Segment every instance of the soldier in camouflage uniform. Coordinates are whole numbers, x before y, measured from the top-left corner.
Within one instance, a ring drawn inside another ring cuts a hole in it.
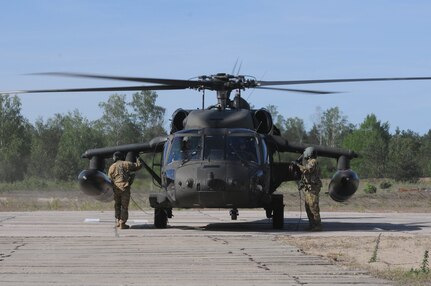
[[[305,207],[309,221],[309,230],[314,231],[321,231],[321,222],[319,204],[319,193],[322,186],[322,183],[319,176],[320,171],[319,170],[316,153],[313,147],[307,147],[303,154],[303,163],[298,165],[301,171],[301,179],[299,185],[299,189],[304,191],[305,197]]]
[[[116,222],[116,226],[122,229],[128,229],[129,227],[126,223],[128,219],[128,208],[130,200],[130,194],[131,184],[133,183],[134,175],[134,171],[141,169],[142,165],[141,159],[142,158],[138,157],[136,163],[125,161],[125,157],[123,153],[119,152],[115,152],[113,156],[114,163],[109,167],[108,175],[112,182],[114,186],[115,214]]]

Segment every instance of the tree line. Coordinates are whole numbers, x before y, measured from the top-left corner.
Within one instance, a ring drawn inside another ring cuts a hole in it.
[[[89,162],[80,157],[86,149],[149,141],[154,136],[165,134],[164,125],[165,108],[156,105],[157,93],[150,91],[143,91],[134,94],[129,102],[126,99],[126,95],[112,94],[106,102],[102,102],[98,105],[103,111],[102,117],[94,121],[89,121],[77,110],[64,114],[56,114],[47,120],[39,119],[33,124],[21,115],[21,103],[17,96],[0,95],[0,182],[12,182],[34,177],[42,179],[68,181],[75,180],[80,171],[88,167]]]
[[[267,108],[271,113],[275,123],[283,136],[292,141],[354,150],[359,153],[360,157],[351,161],[351,167],[358,173],[361,178],[390,178],[400,181],[416,182],[420,177],[431,177],[431,129],[424,136],[412,131],[396,129],[395,134],[389,133],[390,123],[382,122],[373,114],[367,115],[363,122],[356,126],[348,121],[346,116],[342,114],[338,107],[333,107],[326,110],[317,109],[314,115],[313,125],[311,129],[307,131],[303,120],[297,117],[285,118],[277,112],[277,107],[270,104]],[[320,158],[323,176],[329,177],[336,171],[336,162],[332,159]]]
[[[129,101],[125,95],[112,94],[106,102],[102,102],[98,105],[103,111],[101,118],[90,122],[77,110],[63,114],[57,114],[45,120],[40,118],[32,125],[21,113],[21,102],[17,96],[0,95],[0,182],[12,182],[34,177],[49,180],[71,181],[76,179],[79,172],[88,167],[88,160],[81,159],[82,154],[86,149],[148,141],[152,138],[166,133],[164,126],[165,108],[156,105],[157,93],[152,90],[134,93]],[[402,181],[414,181],[421,177],[431,177],[431,130],[422,136],[410,130],[396,130],[395,134],[389,133],[389,123],[379,121],[374,114],[368,115],[360,125],[356,126],[348,122],[347,117],[336,107],[325,110],[318,109],[314,115],[315,119],[311,129],[306,131],[303,119],[296,117],[285,117],[278,112],[276,106],[270,105],[266,107],[273,117],[274,122],[280,130],[281,134],[291,141],[352,149],[362,155],[351,162],[352,168],[363,178],[369,177],[376,178],[386,177]],[[323,177],[333,175],[336,168],[336,160],[320,158]],[[293,159],[292,155],[285,154],[284,159]]]

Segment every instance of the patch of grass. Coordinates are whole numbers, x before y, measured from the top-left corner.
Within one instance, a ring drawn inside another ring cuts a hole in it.
[[[392,185],[392,183],[388,181],[382,181],[379,186],[380,186],[381,189],[389,189]]]
[[[423,274],[427,274],[430,273],[429,262],[429,253],[427,249],[424,253],[424,256],[422,261],[421,266],[420,268],[413,269],[413,267],[410,271],[410,273],[417,275]]]
[[[379,247],[381,235],[381,233],[380,233],[377,238],[376,241],[375,248],[374,246],[373,254],[369,261],[369,263],[372,263],[377,261],[377,258]]]
[[[66,182],[62,181],[48,180],[34,177],[30,177],[22,181],[10,182],[12,183],[2,182],[0,184],[0,193],[8,192],[25,191],[48,191],[59,190],[63,191],[74,190],[78,189],[77,182],[73,181]]]
[[[60,210],[61,208],[61,203],[59,199],[53,198],[51,200],[47,202],[47,208],[50,210]]]
[[[109,210],[113,208],[112,203],[102,203],[89,196],[87,196],[80,191],[77,182],[64,182],[48,181],[35,178],[29,178],[22,182],[10,183],[0,183],[0,211],[63,210]],[[392,182],[392,187],[371,195],[361,191],[357,191],[348,201],[340,203],[333,201],[327,192],[330,179],[323,179],[323,185],[320,195],[320,207],[322,212],[329,211],[355,211],[366,212],[371,211],[428,212],[431,205],[431,179],[422,179],[416,184]],[[285,182],[276,191],[284,195],[285,211],[300,211],[300,205],[305,215],[303,198],[300,198],[296,182]],[[132,195],[141,207],[149,208],[148,197],[150,193],[160,192],[160,188],[154,187],[150,179],[136,179],[132,187]],[[378,186],[389,179],[366,179],[360,181],[359,190],[363,190],[368,184]],[[413,192],[398,192],[400,188],[407,189],[417,189]],[[61,200],[50,204],[46,202],[52,198]],[[129,207],[138,209],[132,202]]]
[[[428,212],[431,205],[431,178],[423,178],[417,184],[407,183],[401,183],[386,179],[365,179],[361,180],[357,192],[349,199],[342,203],[333,201],[328,194],[329,179],[322,179],[323,185],[320,194],[320,208],[322,212],[329,211],[349,211],[370,212],[374,211],[381,212],[388,212],[392,211],[399,212]],[[285,209],[289,211],[300,211],[300,204],[304,212],[303,200],[300,202],[297,186],[294,182],[285,182],[278,188],[277,192],[284,194]],[[370,195],[362,191],[369,184],[374,186],[378,186],[385,181],[390,182],[393,186],[383,191],[378,191],[374,194]],[[406,192],[400,192],[399,189],[414,189],[418,191]]]
[[[367,184],[365,188],[364,187],[364,192],[368,194],[375,194],[377,192],[377,188],[375,186],[371,184]]]
[[[431,284],[431,273],[425,273],[413,274],[409,271],[406,271],[402,269],[391,269],[393,270],[377,271],[372,271],[373,275],[374,275],[380,278],[389,280],[394,281],[395,285],[399,285],[424,286]]]
[[[425,250],[422,262],[419,268],[412,268],[408,271],[400,269],[389,270],[383,271],[379,271],[375,272],[376,277],[377,276],[385,279],[389,279],[395,281],[399,285],[431,285],[431,274],[429,266],[429,251]],[[370,259],[370,263],[374,257],[377,258],[377,254]],[[378,249],[376,241],[375,253],[377,253],[376,249]],[[372,262],[376,262],[375,258]],[[379,242],[380,235],[379,236],[378,240]]]

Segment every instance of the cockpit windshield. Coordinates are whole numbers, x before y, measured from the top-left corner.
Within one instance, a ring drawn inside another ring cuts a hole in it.
[[[206,137],[205,135],[204,154],[204,160],[224,160],[225,156],[225,144],[224,140],[225,136],[220,135],[214,136],[207,135]]]
[[[204,160],[207,161],[219,161],[223,160],[232,161],[249,162],[260,163],[258,140],[255,136],[249,135],[231,133],[233,134],[213,135],[186,135],[176,136],[172,139],[170,149],[167,158],[167,164],[177,161],[181,161],[183,163],[190,161]]]
[[[251,136],[228,136],[226,142],[226,151],[227,149],[226,158],[228,160],[237,160],[249,162],[254,162],[259,163],[258,158],[257,145],[256,138]]]
[[[242,136],[234,135],[222,136],[206,136],[204,143],[204,160],[226,160],[231,161],[254,162],[258,163],[258,151],[257,147],[256,138],[252,136]]]
[[[170,163],[174,161],[182,161],[201,160],[201,150],[202,142],[201,136],[175,136],[171,144],[171,148],[166,162]]]

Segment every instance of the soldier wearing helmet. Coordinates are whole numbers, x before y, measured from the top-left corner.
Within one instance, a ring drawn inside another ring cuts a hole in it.
[[[320,171],[319,169],[316,152],[313,147],[307,147],[304,151],[303,156],[303,160],[302,164],[298,164],[298,166],[301,171],[301,179],[299,183],[299,189],[304,191],[305,197],[305,207],[309,221],[309,230],[314,231],[321,231],[321,223],[319,203],[319,193],[322,186],[322,183],[319,176]]]
[[[113,154],[113,159],[114,163],[109,167],[108,175],[112,182],[114,186],[115,214],[116,222],[116,226],[122,229],[127,229],[130,227],[126,223],[128,219],[128,210],[130,199],[130,194],[131,184],[133,183],[134,175],[134,171],[141,169],[142,165],[142,159],[138,156],[135,163],[127,161],[125,161],[125,157],[123,153],[118,151]]]

